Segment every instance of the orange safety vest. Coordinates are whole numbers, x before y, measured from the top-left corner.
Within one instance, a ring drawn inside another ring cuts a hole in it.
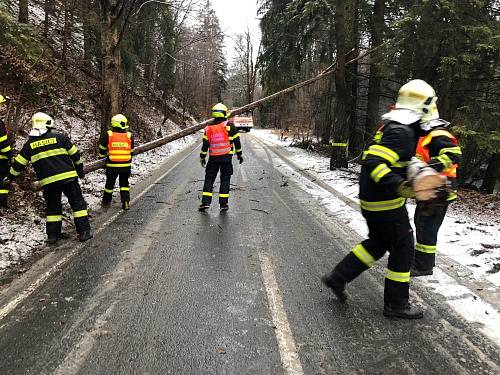
[[[454,144],[458,146],[458,140],[449,132],[445,130],[433,130],[427,135],[420,138],[417,147],[416,152],[416,156],[423,161],[427,163],[430,161],[430,157],[429,152],[427,145],[431,143],[433,137],[442,136],[447,136],[452,140]],[[442,171],[441,175],[451,178],[456,178],[458,165],[453,163],[450,167]]]
[[[108,133],[108,153],[110,162],[122,163],[131,162],[132,142],[131,138],[132,136],[131,132],[122,133],[118,132],[114,132],[110,130]]]
[[[227,122],[221,122],[223,123],[208,126],[205,131],[209,142],[209,152],[210,156],[217,156],[231,154],[232,152],[232,146],[230,140],[229,132],[227,128]]]

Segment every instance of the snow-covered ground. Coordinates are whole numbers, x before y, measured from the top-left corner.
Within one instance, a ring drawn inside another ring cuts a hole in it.
[[[500,216],[498,214],[485,213],[480,206],[473,212],[469,209],[462,213],[459,202],[449,212],[440,232],[438,246],[438,250],[442,256],[448,257],[468,268],[475,278],[486,279],[496,286],[500,286],[500,272],[490,272],[497,269],[495,265],[500,262]],[[419,278],[419,282],[435,292],[443,296],[450,307],[468,321],[479,325],[484,333],[500,345],[500,311],[494,306],[484,301],[472,290],[450,276],[439,266],[439,260],[433,276]],[[251,133],[269,145],[286,147],[287,156],[291,161],[316,178],[325,182],[340,193],[357,203],[358,199],[358,175],[359,167],[354,165],[347,171],[330,171],[327,157],[295,147],[290,147],[291,139],[280,140],[279,136],[274,130],[256,130]],[[283,162],[281,172],[317,200],[318,205],[325,208],[361,236],[367,236],[367,227],[361,213],[327,191],[297,173]],[[409,203],[408,208],[411,217],[414,213],[415,204]],[[499,289],[492,286],[490,292],[494,292]]]
[[[15,212],[11,210],[3,214],[0,218],[0,274],[11,267],[27,260],[38,250],[44,246],[45,238],[45,220],[39,209],[34,208],[30,203],[25,201]],[[131,194],[134,195],[134,185],[157,168],[168,158],[199,140],[199,136],[191,135],[145,153],[136,156],[133,160],[132,176],[130,180],[131,184]],[[89,173],[84,180],[80,181],[90,212],[95,211],[99,207],[105,180],[104,170]],[[69,236],[74,236],[71,212],[65,199],[65,205],[63,229]],[[114,197],[119,200],[119,191],[116,185]],[[78,135],[73,141],[77,144]],[[175,131],[179,128],[171,126]]]

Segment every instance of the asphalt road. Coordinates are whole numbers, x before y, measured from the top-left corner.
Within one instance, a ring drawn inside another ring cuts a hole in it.
[[[425,307],[427,316],[421,321],[388,320],[382,316],[383,264],[360,277],[349,288],[351,298],[348,304],[341,304],[320,284],[319,277],[333,266],[356,242],[356,235],[315,203],[314,199],[280,173],[283,162],[250,136],[243,134],[245,161],[242,167],[236,165],[229,213],[220,213],[216,204],[206,213],[197,212],[203,176],[196,151],[191,154],[135,201],[130,211],[120,215],[83,247],[74,249],[75,255],[47,277],[32,293],[26,293],[0,321],[0,374],[349,374],[354,373],[379,374],[499,374],[499,350],[473,326],[452,313],[439,297],[424,289],[414,289],[413,299]],[[9,300],[0,300],[0,308],[4,309]]]

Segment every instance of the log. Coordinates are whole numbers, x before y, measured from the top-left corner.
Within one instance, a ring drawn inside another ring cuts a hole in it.
[[[336,62],[327,68],[322,72],[316,76],[285,89],[236,109],[231,112],[229,117],[233,117],[244,112],[254,109],[263,104],[286,94],[288,94],[322,79],[335,72]],[[207,120],[187,128],[181,131],[141,145],[135,148],[134,155],[137,155],[151,150],[194,133],[204,128],[211,120]],[[85,173],[89,173],[105,167],[105,159],[91,162],[85,165],[84,169]],[[387,41],[387,42],[368,50],[347,62],[346,65],[351,64],[371,54],[377,50],[385,46],[392,41]],[[37,183],[32,184],[32,189],[36,191],[41,189],[40,185]]]

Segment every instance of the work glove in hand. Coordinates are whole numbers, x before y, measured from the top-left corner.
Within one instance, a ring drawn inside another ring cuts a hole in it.
[[[206,162],[205,158],[200,158],[200,163],[203,168],[207,167],[206,166]]]
[[[407,168],[407,179],[409,182],[413,182],[415,178],[420,172],[421,170],[427,166],[427,164],[416,157],[414,157],[416,156],[412,157],[410,162]]]
[[[412,186],[411,185],[408,181],[403,181],[399,186],[397,190],[398,195],[405,198],[413,198],[415,197],[415,193]]]
[[[238,156],[237,159],[238,157],[239,164],[242,164],[244,160],[242,156]]]

